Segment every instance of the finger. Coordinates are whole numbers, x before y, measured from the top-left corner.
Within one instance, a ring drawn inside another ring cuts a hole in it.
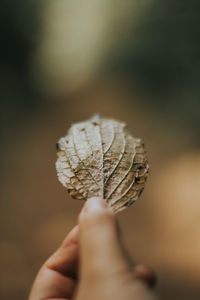
[[[155,273],[149,268],[145,266],[141,265],[138,265],[133,268],[133,273],[136,278],[141,280],[149,287],[154,287],[156,283],[157,279]]]
[[[115,219],[113,214],[104,201],[98,198],[92,198],[87,200],[86,204],[80,215],[79,219],[80,235],[79,234],[80,242],[80,248],[81,270],[81,276],[88,276],[92,277],[96,274],[106,276],[106,274],[112,275],[112,273],[120,272],[124,272],[129,268],[125,258],[124,258],[119,242],[117,232]]]
[[[50,269],[56,271],[65,276],[70,277],[76,279],[77,275],[78,257],[78,236],[79,228],[77,224],[71,231],[64,240],[63,242],[56,252],[46,261],[45,266]]]
[[[78,233],[79,229],[77,225],[72,230],[67,236],[60,247],[57,250],[44,264],[39,272],[33,285],[29,300],[49,299],[54,298],[69,298],[73,295],[76,284],[75,275],[77,270],[78,258]]]

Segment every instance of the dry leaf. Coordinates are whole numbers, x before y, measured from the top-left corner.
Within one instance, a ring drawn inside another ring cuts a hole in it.
[[[101,197],[111,206],[114,212],[120,211],[129,206],[138,198],[143,190],[148,174],[148,163],[146,153],[143,142],[138,138],[133,137],[128,131],[125,123],[110,119],[104,119],[99,116],[95,116],[89,120],[72,125],[69,130],[68,135],[60,139],[57,144],[57,157],[56,168],[59,180],[67,189],[71,196],[76,199],[85,200],[92,197]]]

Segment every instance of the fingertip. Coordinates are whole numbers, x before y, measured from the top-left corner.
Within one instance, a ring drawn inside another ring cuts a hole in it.
[[[88,199],[83,207],[82,212],[81,210],[81,214],[88,213],[98,212],[103,211],[107,209],[108,209],[108,203],[107,205],[106,201],[99,197],[93,197]]]
[[[78,223],[80,228],[80,235],[84,234],[89,234],[89,231],[93,234],[100,231],[103,232],[105,231],[104,227],[110,227],[110,229],[114,226],[115,228],[115,220],[114,215],[111,209],[105,201],[101,198],[97,197],[93,197],[88,199],[82,209],[78,219]]]
[[[112,214],[113,216],[113,213],[111,209],[106,202],[106,201],[99,197],[92,197],[94,198],[89,198],[84,205],[79,216],[79,222],[86,218],[91,218],[89,217],[105,214]]]

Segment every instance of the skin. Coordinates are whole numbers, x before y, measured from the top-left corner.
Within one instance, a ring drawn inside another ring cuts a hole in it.
[[[115,217],[104,201],[98,198],[91,198],[86,203],[79,216],[78,223],[65,238],[63,242],[57,250],[44,264],[41,268],[34,282],[30,293],[29,300],[112,300],[154,300],[155,297],[150,288],[155,282],[155,277],[149,269],[143,266],[137,266],[133,267],[119,239],[119,231],[116,225]]]

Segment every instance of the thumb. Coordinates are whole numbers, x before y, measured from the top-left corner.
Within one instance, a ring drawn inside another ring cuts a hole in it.
[[[115,219],[113,214],[111,210],[106,203],[106,202],[99,198],[92,198],[88,199],[79,217],[79,222],[80,232],[79,236],[80,240],[80,251],[81,275],[84,279],[89,276],[90,279],[93,279],[102,275],[104,279],[108,274],[108,276],[123,272],[129,269],[129,267],[120,247],[118,237]]]

